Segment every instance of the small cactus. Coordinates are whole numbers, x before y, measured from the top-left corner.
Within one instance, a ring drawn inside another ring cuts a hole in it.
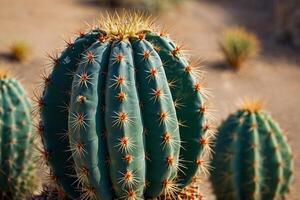
[[[259,50],[259,46],[260,46],[259,42],[257,38],[254,34],[247,32],[245,29],[241,28],[230,28],[224,32],[219,42],[219,45],[222,52],[223,53],[226,60],[230,65],[236,69],[239,69],[245,60],[252,56],[255,56]]]
[[[17,200],[22,199],[32,190],[35,184],[33,179],[34,173],[34,167],[32,159],[32,152],[33,139],[31,135],[32,124],[31,119],[31,104],[22,87],[17,81],[9,76],[6,71],[1,70],[0,73],[0,199],[8,200],[15,199]]]
[[[261,103],[256,102],[246,102],[242,108],[235,113],[230,115],[222,124],[219,129],[219,135],[216,140],[215,153],[212,163],[213,170],[211,178],[214,190],[218,200],[261,199],[271,200],[279,199],[283,199],[289,190],[292,174],[292,153],[284,135],[276,122],[267,114],[261,110]]]
[[[15,60],[20,62],[26,60],[28,58],[30,49],[27,43],[22,41],[17,41],[13,43],[10,48],[10,54],[11,58]]]
[[[208,123],[206,105],[203,100],[207,95],[206,91],[196,78],[200,71],[194,65],[190,64],[183,54],[181,48],[166,36],[153,31],[151,27],[152,22],[138,15],[132,14],[123,14],[126,16],[108,16],[103,24],[87,33],[83,33],[73,42],[68,42],[67,47],[60,56],[52,57],[54,67],[50,75],[44,77],[45,83],[44,93],[38,101],[41,115],[41,120],[39,128],[45,150],[42,154],[50,166],[52,179],[72,198],[93,199],[132,199],[155,198],[160,196],[174,198],[182,189],[191,183],[199,168],[204,170],[207,163],[212,131]]]

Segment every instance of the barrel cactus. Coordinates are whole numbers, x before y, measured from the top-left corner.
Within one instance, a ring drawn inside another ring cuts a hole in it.
[[[197,172],[206,169],[210,146],[212,128],[208,125],[207,114],[207,108],[203,98],[208,95],[202,84],[197,81],[196,76],[200,71],[189,63],[178,46],[163,34],[159,34],[152,29],[150,20],[139,15],[125,13],[122,17],[118,15],[112,16],[107,16],[100,26],[80,35],[74,42],[67,42],[67,48],[58,56],[52,56],[54,66],[50,75],[44,77],[44,91],[38,102],[40,108],[41,118],[39,129],[44,147],[42,154],[50,168],[50,176],[69,197],[88,199],[134,199],[155,198],[161,196],[174,198],[182,189],[193,181]]]
[[[261,103],[256,101],[250,102],[244,104],[240,110],[235,113],[230,115],[222,124],[219,129],[219,136],[216,141],[215,151],[215,155],[212,162],[212,166],[214,170],[211,177],[215,193],[219,200],[262,199],[283,199],[289,189],[292,176],[292,155],[291,150],[282,131],[276,122],[265,112],[261,108]]]
[[[34,167],[32,157],[32,152],[33,138],[31,134],[32,127],[31,116],[31,104],[28,97],[25,94],[24,90],[18,81],[8,75],[7,71],[1,70],[0,73],[0,199],[23,199],[33,187],[35,183],[33,179],[34,173]]]

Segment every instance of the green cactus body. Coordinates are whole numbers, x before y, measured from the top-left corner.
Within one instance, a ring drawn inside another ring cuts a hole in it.
[[[32,126],[31,117],[31,107],[30,102],[21,85],[16,80],[5,75],[0,74],[0,199],[19,199],[25,197],[31,189],[28,178],[33,176],[32,147],[33,139],[31,135]]]
[[[182,187],[191,182],[193,177],[198,169],[199,162],[201,162],[202,153],[205,153],[207,145],[204,141],[208,142],[209,138],[207,132],[208,130],[206,118],[204,117],[205,109],[204,100],[205,92],[204,92],[201,84],[197,82],[196,77],[191,75],[193,72],[189,63],[185,57],[181,55],[177,46],[168,38],[157,35],[158,34],[149,33],[146,38],[154,44],[163,63],[164,63],[166,75],[169,82],[170,88],[175,106],[179,123],[181,123],[180,130],[180,138],[182,142],[182,146],[179,157],[185,161],[184,166],[177,177]]]
[[[42,136],[46,151],[50,153],[48,162],[60,185],[69,196],[96,199],[131,199],[157,198],[162,195],[175,197],[177,193],[191,182],[196,173],[205,148],[200,141],[208,135],[204,129],[206,120],[204,116],[203,103],[203,98],[199,88],[195,89],[196,81],[192,74],[186,71],[188,63],[173,43],[159,52],[154,44],[155,39],[161,41],[161,45],[170,40],[140,27],[140,21],[137,30],[132,27],[121,27],[127,23],[118,17],[117,30],[98,31],[98,35],[92,36],[95,30],[81,36],[86,42],[76,45],[81,39],[77,39],[73,45],[63,52],[59,61],[66,57],[70,58],[72,65],[63,65],[59,62],[49,77],[50,82],[46,87],[43,99],[45,103],[41,109],[42,119],[41,123],[45,130]],[[70,177],[68,172],[62,170],[68,166],[73,166],[75,176]],[[64,130],[68,135],[63,144],[58,134]],[[69,109],[59,113],[58,107],[66,103]],[[61,81],[61,87],[56,87],[55,81]],[[178,80],[178,88],[172,90],[171,83],[173,87]],[[180,121],[188,121],[182,129]],[[74,72],[73,77],[67,78],[70,71]],[[141,20],[134,16],[130,16],[132,20]],[[108,27],[113,27],[117,23],[110,23]],[[185,104],[179,107],[179,99]],[[166,69],[170,66],[175,64],[174,68]],[[59,126],[54,124],[60,122]]]
[[[220,200],[233,199],[283,199],[287,192],[291,181],[292,173],[292,158],[291,151],[281,130],[271,117],[264,112],[257,109],[242,109],[237,112],[229,116],[222,124],[219,129],[219,136],[216,142],[214,158],[212,162],[212,167],[214,167],[211,178],[216,195]]]
[[[74,170],[72,167],[74,164],[71,151],[69,150],[68,125],[69,105],[73,76],[77,68],[78,61],[85,49],[85,47],[90,45],[97,40],[100,35],[99,31],[95,30],[85,35],[80,36],[73,44],[69,44],[67,49],[63,52],[59,58],[54,58],[53,61],[55,66],[50,77],[45,78],[45,85],[44,94],[39,103],[41,113],[41,123],[39,128],[41,133],[43,144],[45,149],[44,156],[51,167],[51,175],[54,180],[58,180],[58,184],[62,186],[71,198],[79,198],[79,193],[76,189],[74,182],[76,182],[76,178]]]
[[[148,156],[147,165],[148,170],[146,179],[148,183],[146,194],[147,197],[155,197],[159,195],[163,188],[162,183],[176,179],[179,161],[180,139],[178,127],[179,127],[177,119],[176,113],[167,79],[163,68],[161,59],[154,49],[151,43],[145,40],[137,40],[133,42],[133,47],[137,77],[138,88],[144,125],[146,144],[146,159]],[[169,137],[172,138],[173,142],[168,144],[168,142],[163,140]],[[157,148],[158,144],[163,145],[163,148]]]
[[[89,180],[93,186],[94,185],[98,195],[103,199],[111,199],[112,197],[111,187],[108,169],[106,165],[108,154],[106,142],[105,127],[105,122],[103,117],[104,113],[103,107],[105,99],[104,98],[103,93],[105,89],[106,78],[105,73],[107,72],[108,60],[110,52],[110,44],[106,43],[100,44],[95,42],[88,50],[95,53],[95,59],[91,62],[84,58],[83,62],[79,64],[78,71],[75,73],[80,75],[75,77],[73,83],[73,87],[70,106],[69,126],[71,133],[71,148],[74,149],[73,158],[75,159],[77,172],[82,178],[86,178],[86,170],[89,170]],[[89,76],[89,80],[86,82],[82,82],[82,78],[85,74]],[[77,125],[79,116],[84,118],[81,125]],[[81,151],[81,147],[77,144],[82,144],[85,148],[85,152]],[[81,179],[80,182],[85,180]]]

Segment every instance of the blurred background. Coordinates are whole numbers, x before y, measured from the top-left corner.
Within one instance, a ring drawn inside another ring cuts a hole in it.
[[[262,98],[266,103],[266,108],[287,132],[290,143],[294,152],[295,164],[295,177],[290,195],[287,199],[296,200],[298,195],[295,188],[300,188],[300,164],[297,160],[300,152],[299,142],[300,123],[300,0],[171,0],[48,0],[0,0],[0,67],[7,68],[18,78],[23,82],[29,94],[33,97],[41,80],[41,75],[49,62],[46,57],[47,53],[55,52],[65,46],[65,42],[75,37],[78,32],[87,28],[86,23],[93,24],[101,14],[119,9],[141,10],[154,16],[158,24],[168,31],[171,37],[185,48],[193,61],[200,58],[202,67],[207,71],[206,82],[213,94],[210,104],[215,110],[216,126],[231,112],[235,111],[237,101],[245,96]],[[206,199],[216,199],[213,195],[208,182],[204,180],[202,191]]]

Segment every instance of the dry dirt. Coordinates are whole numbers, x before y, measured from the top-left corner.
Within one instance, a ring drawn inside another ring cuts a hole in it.
[[[216,110],[215,115],[218,123],[231,112],[235,111],[237,100],[245,96],[253,96],[262,98],[267,102],[266,107],[280,123],[283,129],[287,131],[289,140],[293,149],[295,158],[295,177],[292,189],[288,199],[294,200],[298,199],[296,188],[300,188],[300,163],[298,159],[300,152],[300,137],[296,135],[300,134],[300,63],[299,52],[288,48],[275,45],[272,36],[272,23],[269,16],[264,12],[248,8],[242,5],[235,5],[227,3],[211,3],[215,1],[187,2],[181,8],[173,10],[157,17],[161,24],[170,27],[171,37],[183,43],[193,58],[202,58],[207,71],[207,83],[212,90],[214,95],[210,102]],[[84,4],[74,0],[14,0],[0,0],[0,63],[10,69],[16,76],[22,80],[31,97],[40,81],[40,75],[48,62],[45,56],[47,52],[51,52],[59,47],[64,47],[63,39],[70,37],[83,26],[85,21],[91,23],[105,10],[95,5]],[[236,73],[222,65],[222,56],[217,45],[217,39],[224,28],[234,25],[243,25],[257,33],[262,40],[262,46],[261,55],[256,59],[250,60],[240,72]],[[22,64],[11,62],[5,58],[10,44],[17,40],[23,40],[29,43],[31,47],[31,54],[29,60]],[[214,199],[208,183],[205,183],[202,191],[208,199]]]

